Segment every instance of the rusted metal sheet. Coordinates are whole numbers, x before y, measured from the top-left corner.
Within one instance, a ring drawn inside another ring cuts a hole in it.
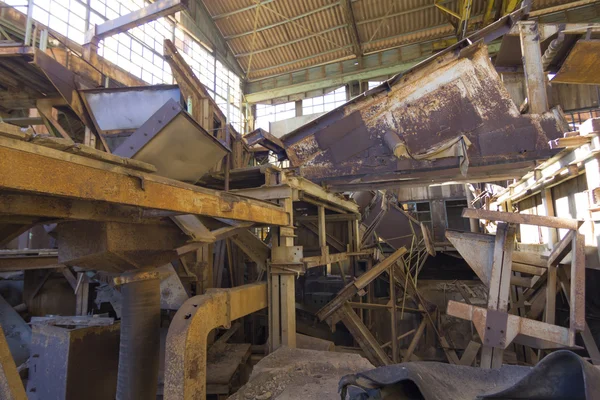
[[[258,128],[250,133],[244,136],[244,138],[249,146],[259,144],[277,154],[280,159],[285,158],[285,153],[284,146],[280,139],[266,131],[261,128]]]
[[[170,99],[178,102],[182,94],[176,85],[154,85],[152,86],[94,89],[84,90],[79,92],[90,115],[98,131],[129,130],[134,130],[138,128],[145,122]]]
[[[43,399],[90,399],[103,400],[112,398],[116,395],[120,324],[107,325],[69,329],[50,325],[34,325],[32,339],[32,364],[29,369],[29,379],[27,385],[28,398],[32,400]]]
[[[195,183],[230,151],[228,147],[201,127],[183,108],[178,102],[170,98],[146,121],[113,152],[117,155],[146,162],[156,166],[159,175],[178,180]]]
[[[306,178],[330,184],[355,182],[357,178],[367,180],[372,177],[387,178],[389,182],[399,182],[409,177],[401,175],[406,172],[417,183],[430,182],[439,175],[439,170],[457,169],[447,180],[460,176],[460,157],[468,158],[469,168],[462,179],[473,180],[510,170],[522,162],[546,157],[552,153],[547,141],[563,136],[559,123],[553,113],[522,115],[510,98],[491,62],[485,46],[477,43],[466,47],[460,44],[420,64],[411,70],[388,81],[388,90],[372,90],[282,138],[290,161]],[[463,136],[470,141],[467,154],[419,159],[444,143]],[[407,154],[398,159],[383,138],[392,131],[406,147]],[[370,188],[377,188],[380,183],[374,178]]]
[[[392,202],[387,200],[382,192],[359,192],[354,194],[354,198],[361,207],[363,217],[361,223],[370,230],[372,229],[389,245],[395,249],[403,247],[410,248],[413,236],[417,236],[418,241],[423,237],[421,227],[418,221],[411,217]]]
[[[600,40],[579,40],[574,46],[552,81],[558,83],[587,84],[600,84],[600,75],[597,70],[600,60]]]

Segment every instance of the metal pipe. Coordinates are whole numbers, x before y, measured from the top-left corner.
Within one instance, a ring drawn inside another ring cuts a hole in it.
[[[184,303],[174,317],[169,328],[166,343],[164,400],[206,399],[206,372],[207,338],[210,331],[219,327],[229,328],[234,320],[267,307],[267,282],[261,282],[228,289],[211,289],[205,294],[191,298]]]
[[[142,272],[137,271],[125,273],[115,280],[122,285],[122,309],[119,358],[116,396],[118,400],[156,399],[158,379],[160,336],[160,280],[157,272]]]

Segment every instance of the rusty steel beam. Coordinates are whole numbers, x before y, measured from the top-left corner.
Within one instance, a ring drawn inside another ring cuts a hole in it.
[[[97,42],[112,35],[123,32],[133,28],[166,16],[170,15],[187,7],[188,0],[159,0],[140,9],[119,17],[113,20],[109,20],[100,25],[96,25],[85,34],[85,43]]]
[[[230,289],[211,289],[204,295],[192,297],[183,304],[176,314],[169,328],[166,344],[164,399],[171,400],[206,399],[206,376],[207,338],[211,330],[220,327],[230,328],[233,321],[244,316],[267,307],[267,282],[245,285]]]
[[[25,142],[0,137],[0,170],[12,172],[0,175],[0,189],[49,196],[66,197],[89,201],[97,201],[169,211],[184,214],[193,214],[255,222],[270,225],[289,226],[290,216],[282,208],[272,204],[195,186],[162,177],[111,165],[106,163]]]

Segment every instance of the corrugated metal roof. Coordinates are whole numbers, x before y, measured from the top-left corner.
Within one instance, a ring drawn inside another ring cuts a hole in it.
[[[347,58],[354,57],[351,32],[352,26],[344,11],[344,0],[260,0],[203,0],[206,7],[250,80],[255,80]],[[436,8],[433,0],[350,0],[360,42],[363,53],[376,52],[412,43],[448,37],[454,33],[454,27],[450,24],[449,15]],[[487,0],[473,0],[472,19],[472,29],[479,29]],[[568,0],[533,0],[533,10],[541,9],[571,2]],[[459,0],[441,0],[444,6],[454,11],[458,10]]]

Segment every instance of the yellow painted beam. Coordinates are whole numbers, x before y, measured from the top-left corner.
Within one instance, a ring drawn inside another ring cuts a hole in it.
[[[0,189],[50,196],[66,197],[91,201],[102,201],[115,204],[121,204],[168,211],[185,214],[193,214],[247,221],[271,225],[288,226],[290,219],[288,213],[280,207],[269,203],[233,195],[223,192],[203,188],[151,174],[145,173],[22,141],[0,137],[0,171],[4,171],[0,176]]]

